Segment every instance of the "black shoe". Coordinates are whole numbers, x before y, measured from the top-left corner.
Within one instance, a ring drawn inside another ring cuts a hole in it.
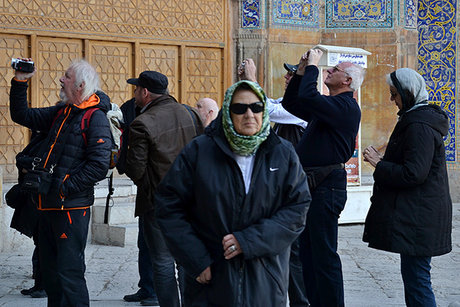
[[[32,287],[28,289],[24,289],[19,292],[24,295],[29,295],[33,292],[39,290],[43,290],[41,289],[40,289],[35,286]]]
[[[159,302],[157,298],[158,297],[150,297],[143,300],[142,299],[140,304],[143,306],[159,306]]]
[[[46,290],[40,290],[36,289],[38,290],[32,291],[29,295],[33,298],[43,298],[47,297],[47,295],[45,291]]]
[[[126,295],[123,298],[124,300],[128,302],[139,302],[145,299],[150,298],[148,296],[141,294],[139,291],[134,294]]]

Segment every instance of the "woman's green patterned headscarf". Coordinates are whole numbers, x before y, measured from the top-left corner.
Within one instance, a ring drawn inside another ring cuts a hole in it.
[[[245,80],[243,80],[234,84],[228,88],[225,94],[222,110],[223,116],[222,115],[224,133],[231,147],[232,151],[239,155],[248,156],[254,154],[257,150],[261,143],[265,141],[270,132],[270,127],[269,116],[267,107],[266,96],[262,88],[257,83]],[[236,88],[243,83],[246,83],[264,104],[263,118],[261,128],[255,135],[249,136],[238,134],[235,130],[231,117],[229,108]]]

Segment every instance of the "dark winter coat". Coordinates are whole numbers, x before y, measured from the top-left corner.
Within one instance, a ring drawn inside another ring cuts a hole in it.
[[[123,126],[123,130],[121,140],[122,140],[121,145],[120,155],[116,165],[117,171],[118,169],[119,174],[124,174],[126,171],[126,160],[129,141],[129,127],[132,122],[138,114],[139,110],[135,103],[135,98],[132,98],[124,103],[120,108],[123,114],[123,119],[124,123]]]
[[[10,109],[12,120],[17,123],[33,130],[37,130],[49,134],[39,152],[38,156],[41,160],[41,166],[49,170],[53,164],[57,164],[53,169],[51,188],[46,195],[38,195],[38,209],[43,210],[69,209],[82,208],[92,205],[94,201],[94,184],[106,177],[109,166],[111,150],[111,133],[109,123],[105,113],[111,108],[109,97],[102,92],[98,92],[87,101],[78,106],[67,104],[59,104],[55,106],[42,108],[28,108],[27,97],[28,83],[13,79],[10,96]],[[86,142],[84,140],[81,127],[81,120],[87,109],[92,107],[100,109],[92,114],[90,122],[85,132]],[[59,149],[63,148],[61,156],[57,162]],[[59,108],[64,110],[58,114]]]
[[[374,174],[374,188],[371,200],[371,206],[366,219],[363,240],[369,242],[369,246],[378,249],[414,256],[436,256],[451,252],[452,206],[450,198],[443,137],[448,133],[448,120],[446,115],[437,105],[430,105],[417,108],[402,115],[399,120],[391,136],[383,159],[377,164]]]
[[[358,103],[353,97],[353,91],[341,93],[333,96],[321,95],[318,89],[318,81],[319,70],[315,65],[310,65],[305,68],[305,74],[302,76],[295,74],[289,83],[282,101],[283,107],[292,114],[308,122],[308,125],[302,137],[296,147],[297,153],[303,166],[306,167],[314,167],[342,163],[346,163],[352,156],[355,150],[356,138],[359,128],[361,113]]]
[[[179,153],[189,141],[199,133],[203,133],[203,125],[197,113],[191,113],[181,104],[176,101],[172,96],[166,95],[162,95],[150,103],[144,112],[137,116],[132,122],[129,128],[129,147],[127,155],[125,172],[130,179],[136,184],[137,188],[135,215],[140,216],[149,211],[154,209],[153,195],[157,186]]]
[[[194,139],[180,154],[163,180],[158,187],[155,197],[157,219],[171,253],[186,272],[185,295],[185,303],[189,306],[286,306],[288,279],[289,247],[304,228],[307,210],[311,199],[304,173],[292,145],[276,136],[273,131],[261,145],[256,153],[250,188],[246,195],[242,174],[224,135],[221,123],[223,119],[221,115],[206,129],[205,134]],[[234,234],[244,253],[225,261],[222,240],[226,234]],[[208,285],[198,284],[194,279],[210,265],[212,278]]]

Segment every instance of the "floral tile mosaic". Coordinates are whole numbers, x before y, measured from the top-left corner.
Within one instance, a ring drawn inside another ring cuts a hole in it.
[[[316,28],[319,26],[318,19],[318,0],[273,0],[271,5],[272,13],[272,24],[276,26],[293,27],[312,27]]]
[[[326,0],[326,28],[392,28],[393,24],[393,4],[392,0]]]
[[[261,0],[247,0],[245,1],[241,1],[241,28],[260,28],[262,25],[261,18],[262,14],[261,9]]]
[[[416,5],[415,0],[405,0],[404,5],[404,27],[412,29],[416,29],[417,25],[417,9]]]
[[[456,162],[456,138],[457,134],[456,123],[456,80],[457,70],[456,43],[457,39],[456,10],[457,5],[456,0],[429,1],[423,0],[419,0],[418,5],[418,30],[419,34],[418,57],[418,71],[425,78],[430,102],[440,105],[446,112],[449,118],[449,129],[447,137],[445,138],[446,154],[446,160],[449,162]]]

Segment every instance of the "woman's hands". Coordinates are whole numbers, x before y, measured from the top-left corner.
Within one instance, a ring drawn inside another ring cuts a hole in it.
[[[212,277],[211,273],[211,269],[209,265],[196,279],[197,282],[201,284],[208,284],[210,281]]]
[[[363,152],[364,161],[368,162],[369,163],[374,167],[376,167],[377,163],[381,161],[382,159],[382,157],[378,151],[371,145],[372,146],[368,146]]]
[[[234,257],[242,253],[244,253],[243,252],[237,240],[233,234],[229,234],[225,236],[224,237],[222,241],[224,253],[224,256],[226,260],[232,259]]]
[[[237,240],[233,234],[229,234],[223,237],[222,243],[224,252],[224,256],[226,260],[232,259],[234,257],[242,253],[244,253],[243,252]],[[197,282],[201,284],[208,284],[211,280],[212,277],[211,272],[211,268],[209,265],[196,279]]]

